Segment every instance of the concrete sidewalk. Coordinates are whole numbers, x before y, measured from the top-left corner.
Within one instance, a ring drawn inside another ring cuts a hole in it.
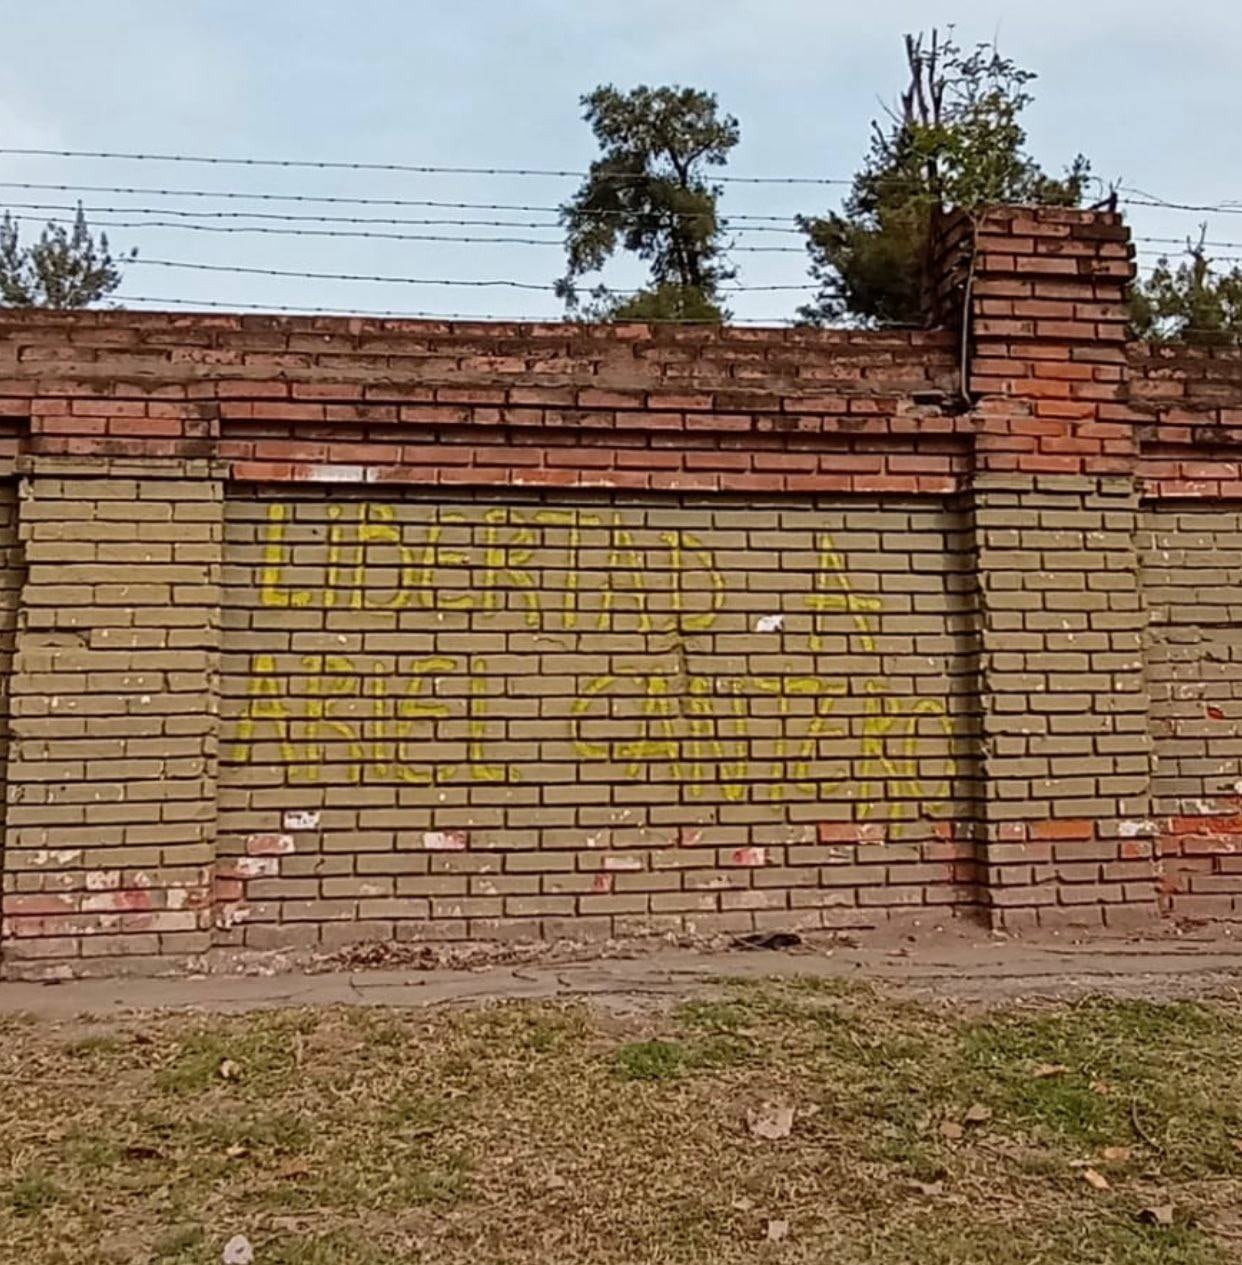
[[[63,1018],[88,1014],[101,1019],[150,1009],[228,1012],[303,1006],[346,1005],[413,1007],[520,999],[588,998],[613,1011],[655,1005],[716,986],[729,979],[797,976],[879,982],[924,999],[955,999],[980,1004],[1046,997],[1068,998],[1092,993],[1159,999],[1213,995],[1237,995],[1242,986],[1242,944],[1219,937],[1067,943],[1034,943],[947,935],[901,945],[808,948],[789,952],[701,952],[670,950],[622,958],[433,970],[382,969],[313,973],[225,975],[0,984],[0,1012]]]

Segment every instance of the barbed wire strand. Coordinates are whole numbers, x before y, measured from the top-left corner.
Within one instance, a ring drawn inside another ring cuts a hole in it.
[[[250,225],[222,226],[191,223],[196,219],[258,219],[297,224],[401,224],[471,228],[560,229],[556,221],[526,220],[471,220],[436,218],[415,218],[409,219],[340,215],[275,215],[258,211],[181,211],[173,207],[151,206],[82,206],[82,213],[92,216],[91,224],[103,228],[148,228],[193,229],[215,233],[298,233],[298,229],[265,229]],[[187,223],[111,224],[107,221],[93,219],[97,215],[170,215]],[[8,209],[16,211],[57,211],[75,214],[79,207],[47,202],[7,202]],[[751,228],[732,229],[723,222],[720,229],[727,234],[756,233],[798,233],[797,229]],[[402,239],[406,235],[363,231],[340,231],[340,237],[370,237]],[[804,248],[785,245],[738,247],[733,250],[767,250],[804,254]],[[72,224],[74,220],[14,214],[12,219],[53,224]],[[540,238],[537,243],[525,238],[527,244],[564,246],[564,238]],[[411,240],[462,240],[467,243],[475,238],[415,238]],[[485,241],[512,239],[480,238]]]
[[[1189,243],[1192,239],[1186,237],[1176,238],[1140,236],[1135,236],[1131,239],[1136,243],[1151,244],[1164,244],[1178,246],[1183,248],[1183,253],[1190,253],[1187,249]],[[1218,240],[1206,240],[1201,243],[1202,247],[1221,248],[1235,248],[1242,249],[1242,242]]]
[[[142,266],[251,275],[290,277],[303,279],[355,281],[410,285],[430,285],[469,288],[508,288],[541,292],[555,292],[556,286],[504,278],[490,279],[414,278],[381,274],[335,273],[184,261],[140,257],[126,261],[126,266]],[[816,283],[807,282],[794,284],[737,285],[725,284],[718,287],[718,291],[727,293],[756,292],[813,291],[822,288]],[[610,291],[613,295],[630,296],[641,294],[646,290]]]
[[[1123,205],[1206,214],[1242,215],[1242,206],[1229,203],[1209,204],[1173,201],[1155,197],[1140,190],[1128,190],[1128,193],[1140,195],[1119,198],[1119,203]]]
[[[1145,251],[1141,250],[1135,252],[1137,258],[1161,260],[1172,262],[1178,258],[1178,252],[1156,251]],[[1242,262],[1242,255],[1226,255],[1213,255],[1208,262]],[[1184,250],[1180,254],[1184,255],[1192,253]]]
[[[223,234],[258,234],[291,237],[392,240],[481,245],[497,244],[550,247],[564,250],[564,242],[559,239],[541,239],[517,237],[439,234],[418,234],[356,230],[323,230],[245,225],[209,225],[148,220],[139,221],[93,220],[92,226],[101,229],[162,229]],[[722,247],[730,253],[780,253],[805,255],[805,249],[789,246],[753,246],[732,244]],[[13,215],[12,219],[18,223],[72,225],[75,221],[62,218]]]
[[[0,156],[90,159],[265,168],[355,171],[379,171],[410,174],[556,178],[584,178],[588,176],[624,183],[648,179],[647,173],[614,173],[559,169],[484,167],[468,167],[380,162],[255,158],[198,155],[2,147]],[[806,185],[819,186],[852,185],[853,179],[795,176],[732,176],[712,173],[711,182],[766,185]]]
[[[120,304],[139,303],[262,313],[298,315],[327,315],[345,318],[363,316],[403,319],[434,319],[545,325],[552,324],[575,325],[558,314],[547,315],[450,312],[394,309],[357,309],[295,304],[264,304],[178,297],[117,294],[112,298]],[[741,325],[776,328],[792,328],[798,324],[795,318],[730,318],[723,326]],[[651,324],[708,325],[714,323],[686,318],[636,318],[636,323]],[[881,327],[887,329],[911,329],[917,327],[895,323],[884,323]],[[847,331],[853,327],[844,326],[839,328]]]
[[[502,227],[544,229],[561,228],[558,222],[494,220],[476,220],[436,217],[361,217],[251,212],[185,211],[174,208],[142,207],[82,206],[83,212],[90,215],[139,215],[229,219],[260,219],[280,222],[413,225],[455,227]],[[422,241],[533,245],[563,247],[563,239],[452,235],[406,234],[348,230],[312,230],[244,225],[222,226],[211,224],[164,222],[157,219],[148,221],[92,220],[95,227],[135,229],[156,228],[225,233],[261,233],[292,236],[367,238]],[[1181,251],[1136,251],[1138,257],[1166,257],[1178,254],[1192,254],[1196,248],[1187,238],[1135,236],[1135,243],[1178,246]],[[77,205],[11,202],[6,205],[13,210],[35,210],[53,212],[76,212]],[[802,247],[728,245],[729,251],[805,254]],[[11,218],[20,222],[72,225],[71,219],[13,214]],[[1210,240],[1201,243],[1204,247],[1242,249],[1242,241]],[[730,229],[724,224],[725,232],[772,231],[797,233],[801,230]],[[1221,259],[1242,259],[1242,256],[1217,256]]]
[[[6,181],[0,181],[0,188],[43,192],[102,193],[149,197],[210,198],[230,200],[371,206],[417,207],[432,209],[500,211],[559,214],[562,207],[557,205],[469,202],[443,200],[292,194],[223,190],[179,189],[109,185],[75,185]],[[795,224],[796,216],[749,213],[730,213],[723,217],[728,221],[762,222],[789,226],[776,231],[802,232]],[[592,215],[607,218],[633,218],[633,212],[611,209],[592,210]],[[665,216],[681,219],[696,220],[703,218],[697,213],[666,211]]]

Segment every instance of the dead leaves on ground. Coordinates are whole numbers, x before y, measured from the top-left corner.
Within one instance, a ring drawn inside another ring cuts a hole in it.
[[[959,1121],[950,1119],[943,1120],[939,1126],[939,1134],[945,1141],[954,1142],[962,1140],[969,1129],[977,1129],[991,1121],[993,1117],[992,1109],[981,1103],[976,1102],[966,1109]]]
[[[970,1126],[977,1126],[990,1122],[993,1114],[991,1109],[980,1103],[975,1103],[968,1108],[963,1117],[963,1124]]]

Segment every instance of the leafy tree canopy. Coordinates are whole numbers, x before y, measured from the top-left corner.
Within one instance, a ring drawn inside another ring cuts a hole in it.
[[[1033,99],[1028,87],[1036,76],[1002,55],[994,44],[983,43],[966,52],[949,31],[906,37],[905,46],[910,79],[897,107],[872,124],[871,148],[841,211],[798,220],[806,235],[812,276],[821,288],[814,301],[799,311],[808,323],[823,324],[849,315],[873,323],[917,323],[922,319],[924,266],[934,210],[944,207],[975,208],[994,203],[1078,205],[1089,175],[1089,163],[1079,155],[1061,178],[1049,177],[1028,153],[1021,115]]]
[[[607,84],[582,98],[585,116],[602,150],[575,196],[559,212],[566,232],[566,272],[556,286],[568,309],[594,319],[668,319],[719,321],[728,317],[718,300],[719,285],[736,275],[724,256],[723,227],[718,215],[719,186],[709,183],[705,169],[723,166],[740,135],[736,118],[720,115],[715,95],[689,88],[639,86],[626,94]],[[591,291],[592,302],[584,311],[578,286],[583,275],[599,271],[619,249],[635,254],[649,265],[650,285],[634,295],[617,295],[601,284]]]
[[[1184,259],[1175,265],[1166,257],[1160,259],[1151,274],[1134,287],[1131,300],[1131,318],[1135,335],[1151,341],[1176,341],[1196,345],[1232,345],[1242,337],[1242,270],[1237,267],[1226,273],[1217,272],[1206,249],[1206,229],[1204,225],[1198,242],[1188,241]]]
[[[87,307],[109,296],[121,283],[121,263],[136,256],[136,249],[117,260],[111,255],[106,235],[94,236],[88,226],[83,208],[79,205],[72,228],[49,222],[38,240],[29,245],[22,245],[17,224],[7,212],[0,224],[0,306],[69,309]]]

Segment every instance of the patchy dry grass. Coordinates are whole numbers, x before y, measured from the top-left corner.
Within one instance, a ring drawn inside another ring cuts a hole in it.
[[[509,1004],[457,1011],[315,1010],[233,1017],[156,1017],[99,1027],[0,1020],[0,1258],[30,1265],[207,1265],[234,1233],[248,1235],[259,1265],[390,1265],[394,1262],[664,1265],[741,1262],[902,1265],[1097,1265],[1217,1265],[1242,1258],[1242,1012],[1235,1005],[1095,1002],[965,1014],[913,1006],[872,989],[799,983],[729,986],[717,997],[622,1025],[579,1006]],[[752,1136],[747,1119],[767,1102],[795,1109],[790,1135],[770,1141]],[[1172,1204],[1173,1225],[1146,1224],[1143,1208]]]

